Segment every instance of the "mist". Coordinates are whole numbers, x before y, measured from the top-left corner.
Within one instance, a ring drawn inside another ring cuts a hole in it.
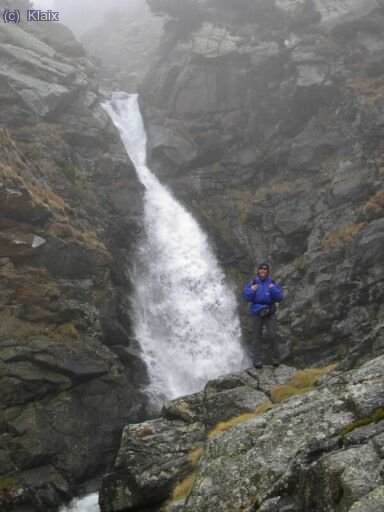
[[[148,7],[145,0],[84,0],[33,0],[34,7],[41,9],[53,9],[60,12],[60,21],[71,29],[78,38],[90,29],[95,28],[101,24],[106,14],[110,13],[110,19],[111,29],[113,29],[114,17],[111,13],[114,9],[119,8],[126,13],[131,13],[139,18],[143,12],[148,12]]]

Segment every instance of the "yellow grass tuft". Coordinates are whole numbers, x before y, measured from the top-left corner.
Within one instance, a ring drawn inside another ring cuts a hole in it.
[[[315,389],[312,387],[302,388],[298,388],[292,385],[281,385],[274,388],[271,393],[271,398],[273,403],[279,403],[288,399],[294,396],[304,394]]]
[[[240,415],[219,423],[212,428],[208,433],[208,438],[210,439],[222,434],[223,433],[237,425],[248,421],[267,412],[273,405],[269,402],[265,402],[256,407],[255,412],[245,413]]]
[[[332,364],[322,368],[311,368],[299,371],[294,374],[291,380],[292,384],[297,387],[300,388],[312,387],[316,385],[320,378],[326,375],[336,367],[336,364]]]
[[[195,472],[186,477],[185,479],[177,483],[172,492],[171,501],[178,501],[183,499],[187,496],[191,489],[195,480],[196,475]]]
[[[323,368],[311,368],[296,372],[289,383],[285,385],[276,386],[271,393],[271,398],[273,403],[279,403],[293,396],[304,394],[315,389],[315,387],[320,378],[327,374],[336,367],[334,365],[330,365]]]
[[[200,447],[196,449],[189,453],[188,458],[188,459],[194,469],[196,467],[198,463],[204,452],[204,448],[202,447]]]

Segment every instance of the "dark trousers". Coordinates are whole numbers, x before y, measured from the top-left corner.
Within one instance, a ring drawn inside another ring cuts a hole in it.
[[[253,321],[254,345],[254,349],[253,360],[254,364],[262,364],[261,351],[262,334],[263,326],[265,325],[268,337],[271,344],[272,352],[272,363],[280,363],[280,357],[279,346],[277,336],[277,320],[275,314],[272,314],[261,317],[257,315],[252,317]]]

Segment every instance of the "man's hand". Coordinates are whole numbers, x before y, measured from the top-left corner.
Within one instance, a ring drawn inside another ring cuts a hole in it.
[[[258,286],[257,284],[253,284],[251,287],[252,290],[255,291],[257,290]]]
[[[270,285],[269,283],[269,288],[271,288],[275,286],[272,282]]]

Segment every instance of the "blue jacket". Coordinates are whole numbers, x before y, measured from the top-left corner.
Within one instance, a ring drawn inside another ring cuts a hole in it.
[[[268,275],[265,280],[261,280],[257,275],[255,282],[258,286],[255,292],[251,288],[254,283],[254,281],[250,281],[245,288],[242,295],[245,300],[251,302],[250,307],[250,313],[255,316],[260,314],[263,311],[273,313],[276,311],[275,303],[280,302],[284,299],[283,293],[279,285],[273,281],[273,279]]]

